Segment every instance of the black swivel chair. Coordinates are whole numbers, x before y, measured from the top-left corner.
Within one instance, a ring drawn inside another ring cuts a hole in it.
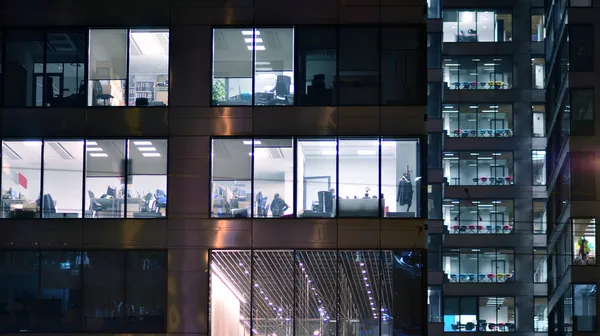
[[[98,215],[97,214],[98,211],[104,210],[104,206],[99,202],[97,201],[93,192],[89,190],[88,191],[88,195],[90,199],[90,205],[89,209],[92,213],[93,218],[97,218]]]
[[[278,75],[277,78],[275,88],[275,94],[273,99],[275,100],[275,105],[289,105],[288,100],[288,96],[290,95],[291,77],[283,75]]]
[[[107,106],[107,101],[114,98],[112,95],[103,93],[103,89],[101,84],[100,81],[96,81],[94,86],[94,90],[96,93],[96,101],[94,101],[94,105],[97,105],[97,100],[103,100],[104,104],[104,106]]]

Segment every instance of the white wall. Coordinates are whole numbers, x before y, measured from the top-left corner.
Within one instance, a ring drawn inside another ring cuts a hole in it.
[[[502,306],[498,307],[494,306],[479,306],[479,320],[484,320],[488,323],[505,323],[509,322],[508,315],[508,306]]]
[[[213,335],[240,336],[249,335],[245,332],[246,330],[240,322],[241,305],[239,300],[223,282],[220,278],[213,273],[211,277],[211,295],[210,310],[211,314],[210,318],[211,324],[211,332]]]

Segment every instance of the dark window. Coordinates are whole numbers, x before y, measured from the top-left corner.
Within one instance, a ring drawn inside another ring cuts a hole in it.
[[[41,274],[39,318],[39,330],[45,332],[73,332],[81,330],[82,295],[81,280],[82,257],[84,253],[77,251],[43,251],[41,254]]]
[[[91,251],[82,253],[81,262],[83,267],[84,283],[84,330],[87,332],[116,332],[124,329],[124,315],[127,308],[124,301],[125,289],[125,272],[124,268],[125,260],[125,256],[123,252],[117,251]]]
[[[337,29],[333,27],[305,27],[307,28],[296,29],[296,61],[300,66],[296,73],[297,76],[295,94],[298,105],[307,106],[324,106],[337,105],[337,95],[335,84],[337,69]]]
[[[596,200],[596,183],[595,178],[597,171],[595,165],[595,152],[570,152],[571,172],[571,194],[572,200],[580,201],[589,200]]]
[[[164,252],[156,251],[129,251],[127,255],[126,292],[125,301],[127,305],[126,314],[126,330],[133,332],[153,332],[165,330],[166,295],[165,291],[166,285],[166,256]]]
[[[43,106],[43,82],[44,66],[43,62],[44,56],[44,32],[40,30],[18,30],[14,31],[7,31],[6,36],[6,56],[4,74],[4,81],[11,84],[4,86],[4,102],[6,107]]]
[[[593,25],[568,25],[569,37],[569,51],[570,65],[569,70],[575,72],[586,72],[594,70],[594,54],[593,50],[594,46],[594,34]]]
[[[574,331],[579,331],[590,332],[597,331],[597,285],[593,284],[574,284],[573,287],[573,313]]]
[[[571,135],[576,136],[589,136],[594,135],[594,89],[571,89],[570,93],[571,97]]]
[[[39,286],[39,253],[27,251],[0,251],[0,322],[0,332],[30,332],[34,331],[35,312],[37,305]]]
[[[423,76],[421,69],[426,67],[425,60],[427,56],[424,54],[425,50],[422,43],[424,39],[420,30],[416,28],[408,28],[391,27],[387,28],[382,28],[382,36],[381,41],[382,45],[381,62],[382,69],[381,76],[381,105],[424,105],[426,98],[426,76]]]
[[[377,105],[379,101],[379,76],[380,72],[379,63],[378,29],[369,27],[345,27],[340,29],[339,34],[339,72],[336,84],[339,88],[339,101],[341,105]]]

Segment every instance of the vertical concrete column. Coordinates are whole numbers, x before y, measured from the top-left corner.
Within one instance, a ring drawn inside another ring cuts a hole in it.
[[[167,323],[167,330],[170,334],[193,335],[208,335],[209,279],[208,263],[209,257],[209,253],[208,249],[187,248],[175,249],[169,249],[168,261],[169,273],[168,272]]]

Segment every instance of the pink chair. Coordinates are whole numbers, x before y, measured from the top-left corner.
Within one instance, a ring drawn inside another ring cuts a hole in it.
[[[511,185],[513,183],[513,179],[512,176],[506,176],[505,179],[506,184]]]
[[[495,274],[491,273],[487,274],[487,276],[490,281],[490,282],[494,282],[493,281],[495,277]]]
[[[484,184],[488,181],[488,177],[482,176],[481,178],[480,176],[481,183]]]

